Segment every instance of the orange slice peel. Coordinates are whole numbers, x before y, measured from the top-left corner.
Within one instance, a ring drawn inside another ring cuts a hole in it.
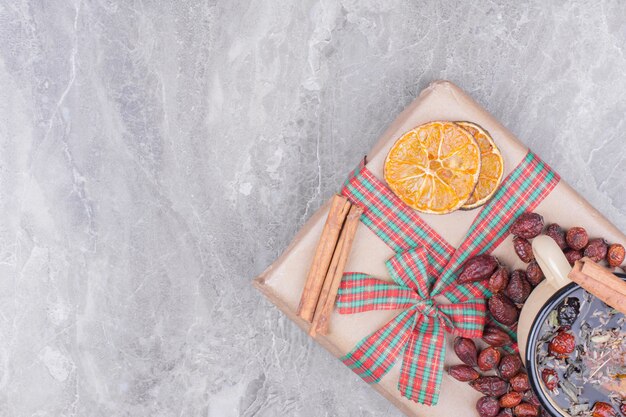
[[[421,212],[435,214],[445,214],[458,209],[465,205],[470,198],[478,182],[481,169],[481,152],[478,142],[469,131],[452,122],[442,121],[433,121],[419,126],[401,136],[390,149],[384,164],[384,178],[392,191],[409,206]]]
[[[455,123],[472,134],[479,146],[481,155],[481,168],[476,187],[468,200],[461,208],[467,210],[481,206],[487,202],[495,193],[502,180],[504,169],[504,162],[501,153],[489,133],[479,125],[471,122],[460,121]]]

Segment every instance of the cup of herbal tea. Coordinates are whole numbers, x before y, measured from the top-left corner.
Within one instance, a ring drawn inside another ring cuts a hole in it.
[[[542,405],[552,416],[586,417],[591,416],[626,416],[626,317],[588,292],[577,284],[567,280],[567,265],[556,263],[542,266],[546,279],[534,289],[521,312],[517,330],[520,354],[525,363],[531,386]],[[552,259],[549,246],[540,256],[544,259]],[[626,280],[626,274],[616,273],[615,275]],[[560,253],[554,255],[557,260]]]

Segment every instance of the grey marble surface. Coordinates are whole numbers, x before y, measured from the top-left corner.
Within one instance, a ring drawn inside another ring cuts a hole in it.
[[[626,230],[625,126],[626,100],[626,3],[616,1],[526,2],[488,1],[423,2],[378,0],[266,1],[35,1],[0,0],[0,416],[398,416],[395,409],[297,329],[251,287],[251,280],[278,256],[301,225],[337,187],[395,116],[432,80],[449,79],[465,89],[553,167],[622,230]]]

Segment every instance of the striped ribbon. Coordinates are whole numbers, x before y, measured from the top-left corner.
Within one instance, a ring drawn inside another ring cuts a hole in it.
[[[338,311],[342,314],[351,314],[373,310],[403,310],[397,316],[380,329],[360,341],[353,350],[341,360],[368,383],[376,383],[390,370],[401,354],[402,365],[398,388],[403,396],[419,403],[434,405],[438,400],[445,356],[445,332],[468,337],[480,337],[486,320],[485,298],[491,294],[483,283],[459,284],[455,282],[462,265],[468,258],[493,251],[507,236],[509,227],[521,213],[533,210],[557,185],[560,177],[530,151],[522,161],[507,177],[489,203],[482,207],[457,250],[431,228],[417,213],[403,202],[362,164],[351,175],[341,192],[364,210],[361,220],[397,254],[385,263],[393,283],[360,273],[346,273],[343,278],[337,300]],[[434,296],[444,296],[450,304],[436,303]]]

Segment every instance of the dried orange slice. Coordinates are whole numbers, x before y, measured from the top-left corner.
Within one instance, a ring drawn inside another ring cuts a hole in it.
[[[476,187],[468,200],[461,208],[464,209],[473,209],[486,203],[495,193],[502,180],[504,169],[504,162],[501,154],[495,143],[487,131],[480,126],[474,123],[462,121],[455,123],[472,134],[479,146],[481,155],[481,168]]]
[[[471,133],[452,122],[436,121],[421,125],[405,134],[397,140],[387,155],[384,166],[384,177],[392,191],[403,201],[416,210],[427,213],[444,214],[458,209],[467,202],[477,183],[481,166],[480,148]]]

